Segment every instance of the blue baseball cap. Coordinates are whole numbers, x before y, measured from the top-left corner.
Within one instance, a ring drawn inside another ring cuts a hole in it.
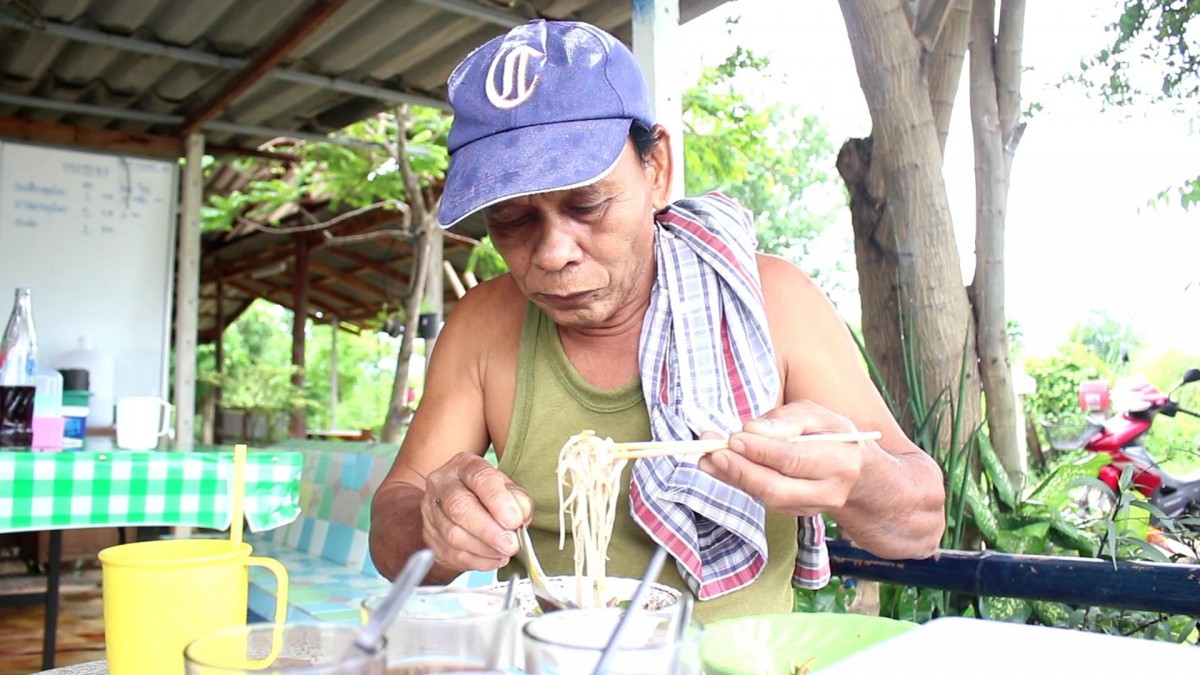
[[[456,115],[448,137],[450,164],[438,217],[443,227],[451,227],[476,211],[513,197],[584,186],[601,179],[613,169],[623,150],[634,120],[652,128],[648,87],[632,53],[617,38],[587,23],[537,20],[518,26],[474,50],[451,74],[448,81],[449,101]]]

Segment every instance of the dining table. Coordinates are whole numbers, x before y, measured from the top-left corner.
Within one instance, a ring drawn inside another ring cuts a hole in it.
[[[161,450],[36,451],[19,449],[0,451],[0,533],[47,530],[50,534],[45,597],[47,623],[43,645],[43,669],[53,668],[60,577],[61,531],[76,528],[143,526],[194,527],[221,530],[230,528],[234,488],[233,449],[207,446],[184,452]],[[243,491],[243,507],[247,528],[253,532],[269,530],[292,522],[300,515],[300,481],[304,455],[297,451],[251,449],[246,455]]]
[[[1065,675],[1069,673],[1139,672],[1149,667],[1157,672],[1176,673],[1200,673],[1200,646],[1064,628],[963,617],[944,617],[934,619],[822,668],[813,669],[820,675],[859,675],[867,673],[938,675]]]
[[[833,663],[810,663],[812,675],[861,675],[865,673],[887,673],[897,675],[1059,675],[1076,672],[1136,672],[1149,664],[1166,672],[1195,673],[1200,669],[1200,646],[1180,644],[1062,628],[962,617],[945,617],[932,620]],[[43,672],[38,675],[107,675],[107,665],[100,660]],[[736,675],[758,675],[747,672]]]

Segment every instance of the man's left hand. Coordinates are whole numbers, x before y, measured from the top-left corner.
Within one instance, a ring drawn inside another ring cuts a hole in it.
[[[789,403],[745,424],[743,430],[730,436],[729,449],[715,452],[701,459],[700,468],[711,475],[741,489],[762,501],[771,510],[798,516],[811,516],[840,508],[846,504],[861,474],[866,446],[862,443],[831,441],[788,442],[790,437],[806,434],[852,432],[856,430],[849,420],[811,401],[802,400]],[[707,432],[705,438],[720,437]]]

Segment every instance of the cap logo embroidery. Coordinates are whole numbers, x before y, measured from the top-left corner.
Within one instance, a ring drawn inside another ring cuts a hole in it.
[[[493,59],[489,69],[486,85],[486,94],[490,103],[497,108],[504,110],[515,108],[528,100],[533,93],[541,75],[534,75],[531,80],[528,76],[528,66],[531,58],[546,56],[541,52],[526,43],[507,51],[500,50]],[[497,73],[498,65],[501,69],[500,78],[502,87],[497,92]]]

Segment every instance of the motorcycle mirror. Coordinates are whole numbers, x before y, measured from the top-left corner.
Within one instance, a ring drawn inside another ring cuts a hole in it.
[[[1194,368],[1189,368],[1184,374],[1180,383],[1185,384],[1193,382],[1200,381],[1200,369]]]

